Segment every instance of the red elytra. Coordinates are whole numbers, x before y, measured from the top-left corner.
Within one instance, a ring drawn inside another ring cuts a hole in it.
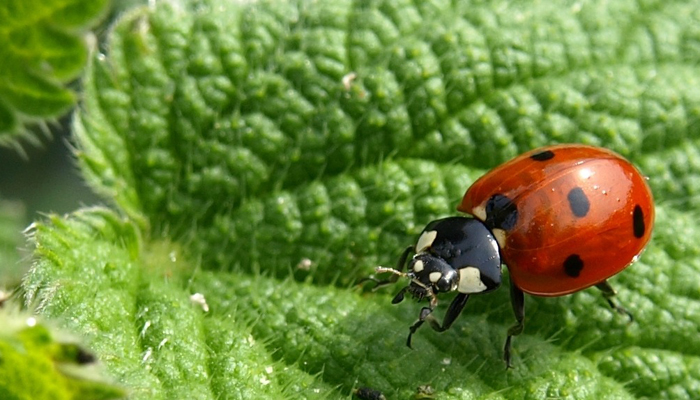
[[[502,260],[509,270],[511,278],[523,292],[540,296],[559,296],[575,292],[599,283],[625,269],[640,253],[650,239],[654,220],[654,210],[652,194],[644,176],[628,161],[610,150],[590,146],[566,144],[540,148],[521,155],[495,168],[480,178],[467,190],[458,209],[485,222],[487,202],[496,194],[500,194],[517,206],[517,220],[499,234],[502,227],[489,226],[499,239]]]

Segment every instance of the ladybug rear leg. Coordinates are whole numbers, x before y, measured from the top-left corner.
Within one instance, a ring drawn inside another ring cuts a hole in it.
[[[451,303],[443,319],[442,325],[432,314],[432,312],[437,303],[431,299],[430,307],[422,307],[418,320],[410,327],[410,332],[407,339],[407,345],[410,349],[412,336],[423,323],[428,322],[432,329],[438,332],[442,332],[450,328],[454,322],[461,313],[469,298],[469,294],[459,293]]]
[[[512,337],[521,334],[524,328],[524,292],[513,283],[512,278],[511,281],[510,286],[511,302],[512,306],[517,323],[508,329],[508,334],[504,348],[504,360],[506,363],[506,368],[512,368],[511,359],[511,345]]]
[[[615,310],[619,313],[628,316],[631,322],[633,322],[634,318],[632,314],[626,309],[618,304],[615,304],[612,299],[617,293],[615,289],[606,280],[595,285],[602,293],[604,298],[606,299],[610,307]]]

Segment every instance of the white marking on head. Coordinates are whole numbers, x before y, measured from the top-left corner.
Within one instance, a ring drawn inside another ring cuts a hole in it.
[[[418,273],[420,273],[424,268],[424,264],[422,260],[417,260],[413,265],[412,270],[413,268],[413,272]]]
[[[506,232],[502,229],[501,229],[496,228],[492,230],[492,232],[501,249],[505,249],[506,245]]]
[[[478,219],[482,221],[485,221],[487,216],[486,213],[484,204],[476,207],[475,206],[472,210],[472,215],[473,215]]]
[[[429,274],[429,278],[430,282],[434,283],[438,281],[439,281],[442,276],[442,273],[440,272],[433,272]]]
[[[469,294],[482,292],[487,289],[487,286],[482,282],[479,269],[472,267],[467,267],[459,270],[460,274],[460,278],[457,290],[461,293]]]
[[[437,236],[437,231],[433,230],[431,231],[427,231],[422,233],[417,242],[415,253],[419,253],[423,252],[432,245],[435,240]]]

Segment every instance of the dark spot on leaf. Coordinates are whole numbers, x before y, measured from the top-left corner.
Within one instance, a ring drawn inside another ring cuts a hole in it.
[[[358,398],[362,400],[386,400],[386,398],[382,392],[378,390],[366,387],[361,387],[354,390],[354,395]]]
[[[78,351],[76,355],[76,362],[79,364],[90,364],[96,362],[96,359],[94,355],[86,350],[80,347],[78,347]]]

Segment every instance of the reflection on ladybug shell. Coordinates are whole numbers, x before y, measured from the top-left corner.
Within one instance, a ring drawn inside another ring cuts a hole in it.
[[[481,177],[467,190],[458,209],[483,221],[499,241],[503,262],[508,266],[512,280],[524,292],[541,296],[559,296],[578,291],[601,282],[619,272],[635,260],[650,239],[654,218],[652,194],[644,176],[629,162],[612,151],[590,146],[569,144],[544,147],[528,152],[501,165]]]

